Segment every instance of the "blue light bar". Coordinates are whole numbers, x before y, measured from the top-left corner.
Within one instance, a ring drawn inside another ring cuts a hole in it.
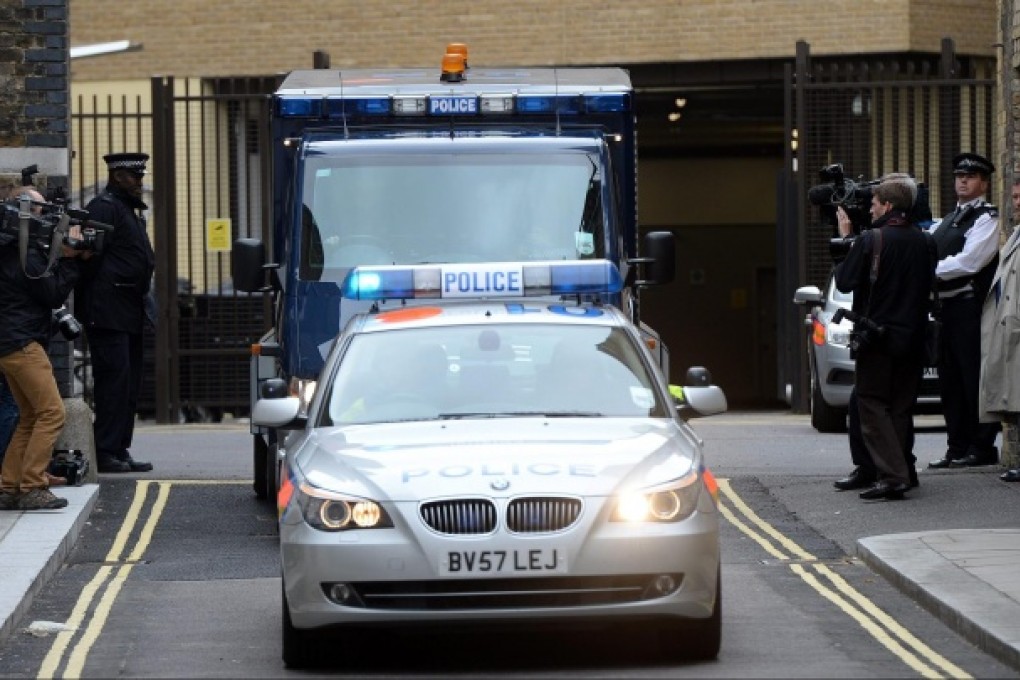
[[[568,115],[581,114],[583,102],[579,96],[536,96],[518,95],[516,102],[516,109],[519,114],[549,114],[558,113]]]
[[[618,293],[622,288],[622,278],[616,266],[608,260],[582,260],[576,261],[467,263],[413,266],[385,265],[356,268],[347,275],[341,285],[342,297],[355,300],[424,298],[461,299],[477,299],[507,297],[530,297],[546,295],[592,295]]]
[[[278,114],[282,117],[319,117],[321,110],[321,98],[315,97],[284,97],[278,100]]]
[[[617,93],[619,94],[585,95],[585,105],[587,113],[605,113],[622,112],[631,110],[630,95],[625,93]]]
[[[329,98],[326,103],[327,115],[331,118],[339,118],[345,115],[350,116],[379,116],[391,114],[391,101],[388,97],[335,98]]]

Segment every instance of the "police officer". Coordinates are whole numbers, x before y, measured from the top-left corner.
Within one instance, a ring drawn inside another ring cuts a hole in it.
[[[998,458],[995,439],[1001,426],[997,423],[980,423],[978,402],[981,354],[981,320],[982,306],[997,265],[999,236],[997,208],[984,200],[995,167],[989,160],[975,153],[961,153],[953,159],[957,207],[942,219],[934,229],[933,237],[937,245],[939,260],[936,269],[943,324],[941,356],[938,364],[941,399],[947,430],[947,450],[943,458],[929,463],[930,468],[962,467],[995,464]]]
[[[143,332],[146,319],[146,301],[154,269],[154,255],[141,211],[148,208],[142,200],[142,189],[148,155],[143,153],[112,153],[104,156],[108,171],[108,185],[86,208],[91,219],[112,225],[115,230],[105,236],[102,251],[89,261],[76,291],[76,313],[86,329],[93,371],[95,416],[94,429],[98,472],[143,472],[152,470],[152,463],[135,461],[128,452],[132,442],[135,415],[142,382]]]

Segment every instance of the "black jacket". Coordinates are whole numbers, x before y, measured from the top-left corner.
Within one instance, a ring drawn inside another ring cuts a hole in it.
[[[872,227],[854,241],[845,260],[835,268],[835,285],[840,291],[854,294],[853,310],[886,329],[880,348],[894,356],[920,352],[924,341],[924,330],[928,315],[935,263],[931,257],[926,236],[917,226],[909,223],[902,212],[893,211],[875,221]],[[873,287],[870,280],[873,252],[877,241],[875,234],[881,231],[881,242],[877,278]]]
[[[114,226],[114,231],[105,235],[101,253],[85,262],[82,277],[76,289],[75,315],[87,328],[95,328],[141,334],[145,317],[144,302],[150,286],[154,269],[154,254],[146,229],[144,220],[136,211],[148,208],[143,202],[108,185],[105,191],[91,201],[86,207],[91,219]]]
[[[52,311],[63,304],[79,277],[79,260],[72,258],[63,258],[56,261],[49,275],[38,278],[28,278],[46,270],[47,255],[37,248],[29,248],[27,259],[27,276],[23,269],[18,248],[15,244],[0,248],[0,356],[5,356],[36,341],[44,348],[48,348],[50,338],[53,334]]]

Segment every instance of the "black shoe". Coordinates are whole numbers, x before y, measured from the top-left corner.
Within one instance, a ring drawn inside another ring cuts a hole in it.
[[[941,459],[929,462],[928,468],[933,469],[946,469],[954,466],[955,461],[960,460],[959,458],[950,457],[947,453],[947,456]]]
[[[997,451],[993,453],[977,454],[969,454],[963,458],[952,461],[952,467],[973,467],[994,465],[998,463]]]
[[[858,465],[849,475],[843,478],[836,480],[833,484],[836,489],[841,491],[865,488],[872,486],[876,479],[875,473]]]
[[[904,493],[910,489],[909,484],[902,483],[878,482],[869,489],[859,494],[860,498],[867,500],[883,499],[894,500],[898,500],[904,498]]]
[[[131,468],[128,462],[120,460],[111,456],[97,456],[97,470],[101,473],[121,473],[130,472]]]
[[[129,465],[130,471],[135,472],[148,472],[153,470],[153,465],[149,462],[143,462],[135,461],[129,454],[126,459],[122,460]]]
[[[909,478],[909,484],[910,488],[915,488],[919,487],[919,482],[918,473],[915,467],[911,466],[908,470]]]
[[[1020,482],[1020,468],[1013,468],[1015,469],[1010,469],[1000,475],[1000,480],[1007,482]]]

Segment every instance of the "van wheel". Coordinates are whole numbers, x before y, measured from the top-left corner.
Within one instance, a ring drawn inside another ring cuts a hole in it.
[[[261,500],[267,499],[267,479],[270,471],[267,465],[269,448],[264,438],[260,435],[253,436],[253,486],[256,496]]]

